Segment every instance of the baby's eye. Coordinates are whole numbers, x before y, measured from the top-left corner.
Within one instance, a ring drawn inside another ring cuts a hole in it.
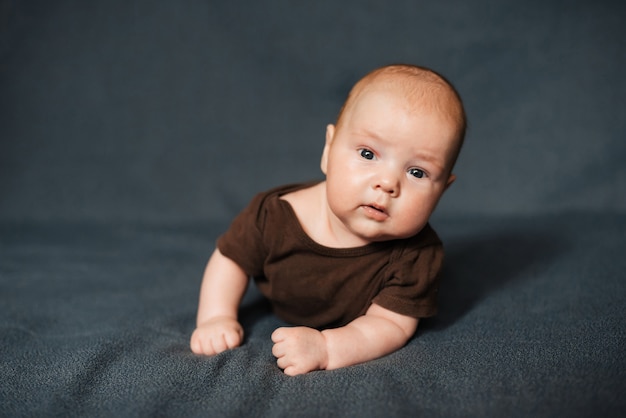
[[[367,149],[360,149],[359,152],[360,156],[368,160],[373,160],[374,158],[375,157],[373,152]]]
[[[409,170],[409,174],[417,178],[422,178],[426,176],[426,174],[423,170],[416,168],[412,168],[410,169]]]

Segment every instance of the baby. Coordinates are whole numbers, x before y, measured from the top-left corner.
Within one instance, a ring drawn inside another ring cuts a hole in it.
[[[277,364],[289,376],[316,370],[330,370],[379,358],[403,347],[416,331],[419,318],[435,315],[439,276],[443,258],[442,243],[427,222],[442,195],[455,179],[452,170],[465,136],[466,119],[461,99],[451,84],[430,69],[410,65],[391,65],[373,71],[360,80],[351,91],[335,125],[328,126],[320,165],[326,181],[285,186],[257,195],[220,238],[206,268],[201,288],[196,328],[190,340],[193,353],[213,355],[242,344],[244,333],[238,319],[238,308],[251,276],[261,292],[271,301],[275,314],[296,327],[277,328],[271,336]]]

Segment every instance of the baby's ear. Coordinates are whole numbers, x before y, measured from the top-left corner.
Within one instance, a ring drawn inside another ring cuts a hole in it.
[[[446,183],[445,189],[447,190],[452,184],[456,179],[456,175],[452,173],[451,173]]]
[[[322,171],[325,175],[327,170],[328,156],[330,146],[333,141],[335,133],[335,126],[332,124],[327,125],[325,146],[324,147],[320,166]]]

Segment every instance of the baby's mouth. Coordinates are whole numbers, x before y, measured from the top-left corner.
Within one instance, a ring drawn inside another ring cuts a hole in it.
[[[371,204],[367,205],[362,206],[367,216],[377,221],[382,221],[388,218],[388,214],[386,210],[383,206],[379,206],[375,204]]]
[[[386,211],[384,207],[376,205],[377,204],[371,204],[367,206],[379,212],[386,214]]]

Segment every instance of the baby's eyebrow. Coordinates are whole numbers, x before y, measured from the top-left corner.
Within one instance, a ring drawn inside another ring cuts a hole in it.
[[[413,155],[414,159],[427,162],[432,165],[438,170],[442,172],[444,171],[445,166],[445,162],[441,161],[437,156],[433,154],[419,152]]]
[[[438,164],[439,161],[438,161],[437,157],[431,154],[427,153],[417,152],[419,153],[414,154],[415,158],[422,160],[424,160],[434,164]]]
[[[355,130],[355,132],[358,136],[362,136],[371,138],[380,142],[389,142],[387,141],[386,141],[380,136],[375,132],[366,128],[360,128],[362,129]]]
[[[394,142],[393,138],[387,138],[380,135],[376,132],[372,130],[365,128],[363,128],[357,131],[356,130],[357,135],[365,137],[373,140],[377,143],[378,143],[382,145],[393,144]]]

